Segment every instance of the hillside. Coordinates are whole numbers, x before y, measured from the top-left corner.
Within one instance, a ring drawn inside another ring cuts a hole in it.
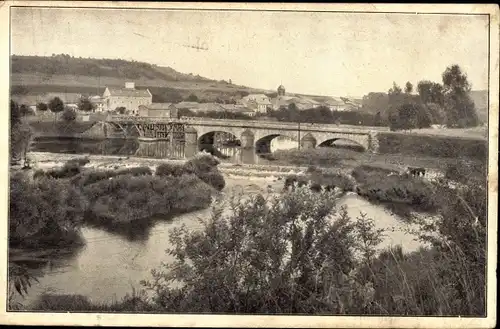
[[[233,84],[225,81],[217,81],[196,75],[181,73],[169,67],[164,67],[146,63],[113,59],[77,58],[62,54],[49,57],[11,55],[11,93],[14,99],[28,103],[49,98],[55,93],[59,94],[68,101],[72,101],[78,94],[102,94],[106,86],[118,87],[123,85],[125,81],[134,81],[138,88],[149,88],[153,94],[155,102],[162,102],[177,101],[192,94],[203,100],[212,101],[218,98],[238,98],[247,93],[262,92],[266,91]]]

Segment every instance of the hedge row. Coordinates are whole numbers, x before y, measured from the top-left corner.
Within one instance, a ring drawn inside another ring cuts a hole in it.
[[[395,153],[406,154],[456,158],[467,157],[475,159],[483,160],[487,159],[488,153],[487,141],[478,139],[468,139],[455,137],[433,136],[409,134],[378,133],[379,147],[378,152],[382,154],[391,154]]]

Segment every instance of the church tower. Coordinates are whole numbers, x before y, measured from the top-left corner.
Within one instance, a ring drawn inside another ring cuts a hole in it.
[[[279,96],[285,96],[285,87],[282,85],[280,85],[277,90],[278,97]]]

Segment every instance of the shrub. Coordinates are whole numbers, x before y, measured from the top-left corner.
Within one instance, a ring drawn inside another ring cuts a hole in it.
[[[93,184],[84,186],[83,191],[90,203],[90,211],[95,217],[106,220],[108,224],[123,223],[130,223],[137,220],[146,220],[155,215],[171,215],[176,213],[200,209],[208,206],[211,201],[211,188],[195,176],[172,177],[142,176],[135,176],[128,174],[114,177],[110,180],[101,180]]]
[[[185,174],[192,174],[195,172],[190,172],[188,167],[184,165],[168,163],[164,163],[157,166],[155,174],[158,176],[172,176],[176,177],[181,176]]]
[[[300,189],[273,199],[268,203],[261,195],[253,196],[248,200],[234,203],[227,217],[222,215],[223,207],[216,205],[211,219],[206,222],[202,231],[189,231],[184,227],[176,230],[170,235],[174,247],[170,251],[175,258],[174,263],[152,271],[153,281],[142,283],[154,292],[154,304],[173,312],[299,313],[339,313],[343,302],[349,301],[347,296],[330,295],[331,289],[348,288],[337,281],[356,266],[354,228],[344,210],[336,214],[334,210],[335,200],[330,193],[313,194]],[[364,305],[356,296],[352,304],[356,310],[363,309]],[[182,288],[172,288],[168,283],[173,279],[181,282]]]
[[[38,179],[43,177],[50,178],[59,179],[70,178],[80,174],[81,170],[80,163],[73,161],[68,161],[62,168],[47,170],[49,171],[38,170],[33,174],[34,179]]]
[[[80,241],[79,231],[83,221],[83,214],[87,204],[80,192],[65,181],[43,178],[31,182],[25,173],[17,173],[10,178],[9,239],[10,247],[36,248],[50,246],[71,245]]]
[[[72,179],[72,183],[77,186],[82,187],[95,183],[102,180],[106,180],[115,177],[123,175],[141,176],[144,175],[152,175],[152,170],[148,167],[140,167],[124,168],[116,170],[109,170],[105,171],[99,170],[90,170],[83,172],[76,176]]]

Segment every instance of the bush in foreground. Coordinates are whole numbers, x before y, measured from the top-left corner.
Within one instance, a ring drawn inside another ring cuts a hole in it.
[[[83,223],[83,215],[87,205],[85,197],[75,188],[65,181],[46,178],[32,181],[23,173],[19,173],[12,176],[10,180],[9,235],[9,245],[14,248],[29,248],[52,247],[70,245],[79,240],[79,230]]]

